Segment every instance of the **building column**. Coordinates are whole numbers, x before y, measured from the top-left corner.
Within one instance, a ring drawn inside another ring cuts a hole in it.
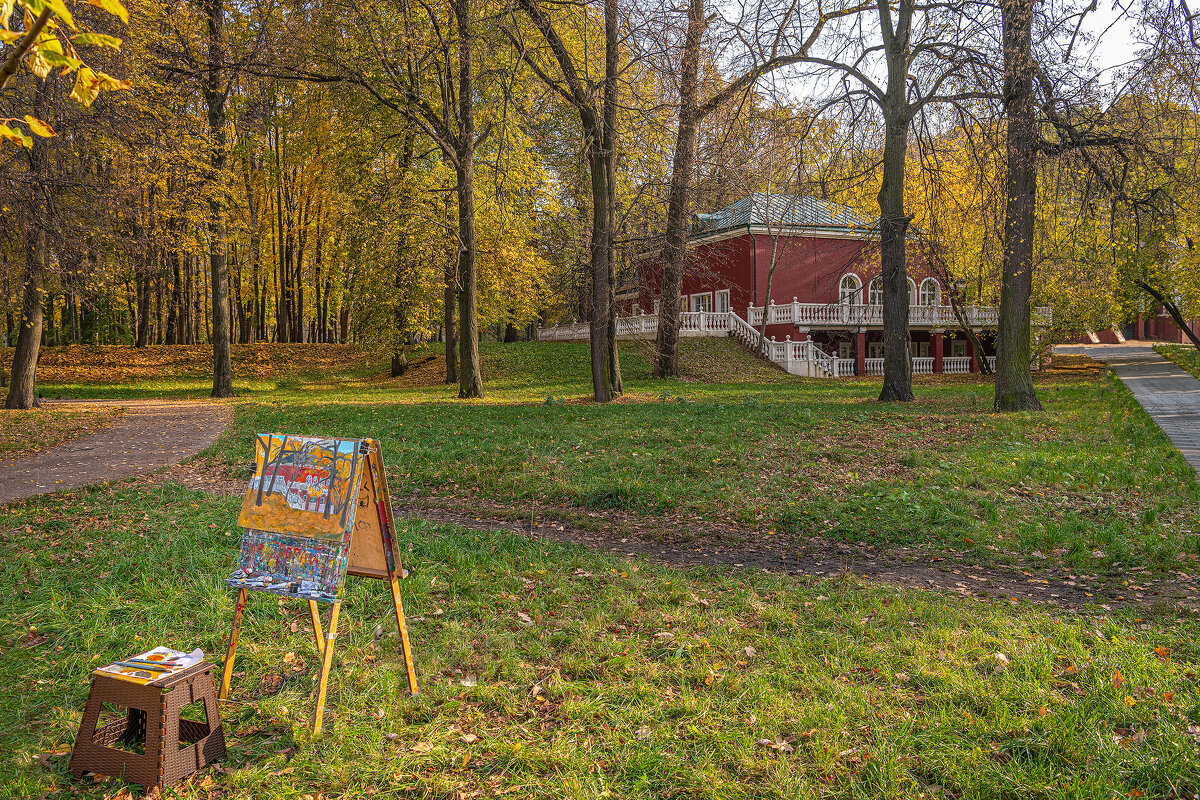
[[[866,357],[866,335],[865,331],[860,331],[855,334],[855,347],[856,375],[861,376],[866,375],[865,363]]]
[[[943,374],[944,336],[943,331],[935,329],[931,333],[931,355],[933,360],[932,369],[934,374]]]
[[[972,339],[968,338],[966,341],[967,354],[970,359],[970,364],[969,371],[972,373],[980,373],[979,360],[979,354],[976,353]]]

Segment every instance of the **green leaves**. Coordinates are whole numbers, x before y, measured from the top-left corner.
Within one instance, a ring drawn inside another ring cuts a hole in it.
[[[121,46],[121,39],[108,35],[88,31],[75,36],[73,40],[75,44],[84,45],[92,45],[106,47],[119,51]]]

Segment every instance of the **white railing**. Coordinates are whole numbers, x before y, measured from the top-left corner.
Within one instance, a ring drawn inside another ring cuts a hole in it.
[[[790,373],[818,377],[850,377],[857,374],[856,359],[827,354],[810,340],[792,341],[789,335],[783,342],[772,338],[762,343],[756,324],[760,326],[765,312],[771,324],[786,324],[795,319],[812,320],[811,310],[820,309],[822,314],[831,315],[849,309],[853,312],[836,318],[845,319],[861,311],[879,310],[879,306],[847,306],[793,303],[784,305],[771,305],[767,309],[750,307],[747,320],[733,312],[681,312],[681,334],[691,336],[731,336],[756,355],[761,354]],[[657,333],[659,316],[640,313],[634,316],[617,318],[616,328],[618,336],[637,336]],[[587,340],[591,332],[587,323],[538,328],[538,339],[544,341]],[[965,374],[971,371],[971,357],[949,356],[942,359],[943,374]],[[934,358],[916,356],[912,361],[913,374],[933,374]],[[883,375],[884,358],[865,358],[864,366],[865,375]],[[926,319],[949,308],[938,306],[912,306],[928,313]],[[995,356],[987,356],[988,363],[994,370]],[[996,309],[976,308],[976,312],[992,312]],[[987,314],[977,313],[975,319],[985,319]]]
[[[965,374],[970,372],[971,362],[971,357],[943,357],[943,374]]]
[[[538,341],[561,341],[584,340],[590,339],[590,326],[586,323],[573,323],[548,327],[539,327],[538,332]],[[618,330],[620,330],[620,319],[618,319]]]
[[[657,315],[640,314],[629,317],[618,317],[616,325],[617,336],[626,335],[634,335],[652,333],[657,333],[659,320]]]
[[[746,319],[752,326],[762,325],[763,314],[767,313],[768,325],[784,324],[838,326],[879,326],[883,324],[882,305],[800,303],[794,298],[791,303],[776,304],[772,301],[766,308],[753,306],[748,306]],[[909,326],[956,327],[960,323],[951,305],[910,305],[909,310]],[[962,310],[967,323],[972,326],[997,326],[999,309],[995,307],[963,306]],[[1032,309],[1031,320],[1035,326],[1047,326],[1052,323],[1053,311],[1045,306]]]
[[[988,365],[993,373],[995,372],[996,356],[985,356]],[[1036,369],[1036,366],[1032,367]]]

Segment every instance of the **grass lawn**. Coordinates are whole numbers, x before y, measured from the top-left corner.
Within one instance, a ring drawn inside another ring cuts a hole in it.
[[[1056,563],[1096,569],[1171,568],[1195,560],[1200,549],[1200,493],[1194,473],[1120,383],[1082,358],[1059,357],[1069,369],[1049,370],[1036,380],[1046,414],[995,415],[991,410],[992,383],[976,375],[918,378],[916,403],[879,404],[875,379],[832,381],[794,379],[718,340],[684,340],[692,380],[662,382],[650,379],[645,352],[634,344],[623,351],[626,397],[606,406],[588,402],[586,345],[565,343],[490,345],[484,347],[487,400],[461,403],[440,380],[439,362],[429,362],[400,380],[360,375],[251,394],[237,404],[234,424],[210,454],[237,476],[247,476],[255,431],[371,436],[381,439],[395,496],[416,494],[469,504],[480,496],[511,505],[525,513],[551,504],[588,513],[618,510],[653,520],[703,520],[746,529],[960,553],[986,561]]]
[[[49,406],[31,410],[8,410],[0,408],[0,463],[64,444],[71,439],[90,433],[109,423],[122,411],[118,408],[91,408],[79,409]]]
[[[1174,363],[1200,378],[1200,351],[1189,343],[1185,345],[1173,344],[1157,344],[1153,347],[1157,352]]]
[[[1200,652],[1196,622],[1161,623],[1120,614],[1102,618],[959,600],[843,579],[812,583],[751,573],[639,567],[577,548],[411,522],[399,532],[410,577],[402,582],[422,685],[421,697],[408,698],[395,637],[374,641],[376,624],[387,626],[388,597],[382,582],[349,579],[323,739],[306,739],[317,660],[303,604],[255,594],[249,607],[234,697],[224,721],[232,744],[225,766],[170,795],[184,798],[487,797],[717,797],[1183,798],[1200,791]],[[220,581],[235,563],[237,502],[169,485],[101,488],[0,507],[0,585],[10,597],[1,621],[0,786],[7,797],[111,797],[121,782],[74,782],[65,769],[68,752],[81,714],[89,668],[162,642],[222,657],[234,596]],[[1075,386],[1094,411],[1121,401]],[[642,404],[611,406],[613,412],[648,406],[692,413],[692,406]],[[963,404],[961,386],[936,403]],[[399,419],[404,411],[383,405],[380,419]]]

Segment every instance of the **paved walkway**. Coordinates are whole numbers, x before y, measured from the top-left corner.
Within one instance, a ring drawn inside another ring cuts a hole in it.
[[[1110,366],[1142,406],[1200,475],[1200,382],[1189,373],[1156,353],[1150,344],[1141,341],[1115,345],[1055,346],[1055,352],[1068,353],[1083,353]]]
[[[49,492],[68,490],[93,483],[122,479],[173,465],[213,444],[225,429],[231,416],[231,405],[207,401],[164,401],[124,400],[120,401],[43,401],[50,405],[69,405],[73,407],[118,406],[127,409],[112,424],[93,434],[73,440],[62,446],[0,465],[0,504]]]

